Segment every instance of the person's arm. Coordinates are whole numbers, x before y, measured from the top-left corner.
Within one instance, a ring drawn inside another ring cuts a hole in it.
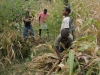
[[[39,26],[40,24],[40,20],[41,16],[39,16]]]
[[[59,47],[61,39],[61,34],[59,34],[56,39],[54,43],[54,44],[56,48],[56,53],[60,61],[61,61],[61,55],[60,57]]]
[[[27,18],[27,20],[24,16],[23,21],[24,22],[30,22],[34,20],[34,19],[31,15],[31,18]]]
[[[23,17],[22,19],[23,23],[25,21],[25,17]]]
[[[40,24],[40,20],[41,16],[39,16],[39,22]]]
[[[41,13],[39,15],[38,21],[39,19],[39,25],[40,25]]]
[[[59,51],[59,46],[56,46],[56,53],[60,61],[61,61],[62,58],[61,57]]]
[[[33,21],[34,19],[34,17],[32,16],[30,16],[29,21]]]
[[[23,21],[28,22],[30,22],[32,20],[24,18],[23,17]]]

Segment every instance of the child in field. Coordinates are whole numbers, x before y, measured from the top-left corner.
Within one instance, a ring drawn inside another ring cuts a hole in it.
[[[21,20],[24,22],[24,27],[25,25],[24,29],[23,36],[25,39],[28,35],[28,31],[30,30],[30,35],[33,36],[34,36],[34,34],[31,22],[33,21],[33,16],[30,15],[30,11],[28,10],[27,9],[25,17]]]
[[[61,58],[60,53],[64,51],[64,50],[69,48],[71,45],[72,40],[73,42],[73,37],[70,33],[70,27],[69,23],[70,21],[70,17],[68,16],[71,11],[70,9],[66,7],[67,8],[64,8],[63,12],[63,16],[65,16],[65,18],[63,19],[60,31],[60,33],[57,37],[54,43],[54,44],[56,48],[56,52],[60,60],[61,60]],[[63,44],[63,45],[62,46],[62,44]]]
[[[50,15],[47,13],[47,9],[43,9],[45,10],[39,14],[39,23],[40,27],[39,32],[39,36],[41,36],[41,31],[44,29],[48,30],[47,31],[48,37],[49,35],[49,33],[48,28],[46,23],[47,17]]]

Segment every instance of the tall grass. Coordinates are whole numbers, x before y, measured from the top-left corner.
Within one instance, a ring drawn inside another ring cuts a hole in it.
[[[70,0],[70,1],[72,12],[70,15],[72,17],[75,27],[75,41],[73,42],[72,49],[73,47],[72,51],[65,51],[64,56],[70,59],[68,61],[65,57],[64,60],[64,68],[62,68],[62,72],[54,71],[59,75],[65,75],[69,73],[69,75],[98,75],[100,72],[100,58],[99,60],[100,54],[100,47],[99,49],[100,41],[100,13],[99,9],[100,5],[100,0],[87,0],[89,1],[83,0]],[[20,17],[18,17],[19,21],[24,16],[24,12],[22,9],[27,7],[32,10],[34,15],[35,15],[35,20],[33,24],[33,27],[36,35],[38,35],[38,27],[39,29],[38,22],[38,16],[39,12],[43,11],[44,8],[47,8],[50,15],[47,21],[48,27],[50,32],[50,36],[51,40],[45,39],[45,41],[46,41],[52,45],[56,37],[59,33],[60,28],[62,20],[62,11],[65,6],[62,1],[63,0],[55,0],[55,3],[51,3],[51,5],[48,1],[40,0],[36,1],[32,0],[26,1],[22,1],[18,0],[17,2],[12,2],[11,6],[10,3],[10,2],[6,3],[6,1],[7,0],[3,1],[4,0],[0,1],[1,10],[0,15],[2,18],[0,17],[0,66],[2,66],[3,70],[5,69],[4,67],[6,64],[7,63],[11,64],[12,62],[10,61],[20,58],[25,58],[24,56],[28,57],[27,56],[31,53],[29,52],[31,49],[34,50],[34,41],[33,43],[32,39],[24,40],[22,37],[22,32],[20,32],[14,27],[10,25],[10,24],[16,16],[17,15],[20,13]],[[9,11],[8,12],[4,12],[4,10],[5,8],[5,11]],[[11,11],[12,9],[11,8],[15,9],[12,11]],[[45,36],[45,33],[42,34]],[[68,56],[69,53],[69,58]],[[42,64],[43,66],[43,61]],[[26,71],[25,73],[27,74]],[[9,7],[8,5],[9,3]],[[1,8],[2,6],[3,8]]]
[[[100,43],[99,37],[100,39],[99,35],[100,31],[99,30],[100,22],[99,24],[100,17],[99,19],[100,14],[97,12],[100,12],[98,9],[99,9],[100,5],[100,1],[98,0],[90,0],[86,1],[80,0],[74,0],[69,2],[71,2],[71,5],[72,11],[71,16],[72,16],[74,20],[74,24],[76,29],[75,31],[76,39],[73,45],[74,46],[73,49],[75,52],[76,53],[75,55],[76,57],[78,52],[79,55],[81,55],[80,53],[82,53],[82,58],[81,56],[79,56],[79,58],[78,59],[74,58],[76,60],[74,64],[74,65],[77,64],[78,64],[77,66],[78,68],[76,69],[75,65],[74,68],[74,73],[73,71],[72,75],[93,75],[91,74],[99,75],[99,69],[100,71],[99,67],[97,70],[96,65],[98,65],[99,61],[100,61],[99,57],[100,55],[98,55],[100,51],[99,50],[99,44],[100,46],[99,41]],[[92,60],[90,57],[91,60],[88,59],[88,56],[84,56],[84,54],[87,54],[91,56],[92,58],[93,56]],[[85,62],[81,63],[84,59]],[[95,69],[94,67],[95,65]]]

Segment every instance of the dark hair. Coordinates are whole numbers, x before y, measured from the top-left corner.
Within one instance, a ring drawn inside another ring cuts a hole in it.
[[[26,15],[29,15],[29,11],[27,11],[29,10],[25,11]]]
[[[46,14],[47,13],[47,9],[44,9],[44,14]]]
[[[65,7],[65,9],[69,14],[71,11],[71,9],[67,7]]]
[[[29,12],[30,14],[29,10],[26,10],[25,13],[25,17],[28,18],[29,16]]]
[[[70,4],[66,4],[68,5],[65,7],[70,9]]]
[[[68,28],[65,28],[61,30],[61,35],[62,37],[69,36],[69,32],[70,33]]]

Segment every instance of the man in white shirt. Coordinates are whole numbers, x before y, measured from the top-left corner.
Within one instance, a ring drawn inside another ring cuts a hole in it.
[[[70,17],[66,16],[63,20],[62,22],[61,29],[61,30],[65,28],[69,28]]]
[[[54,44],[56,48],[56,52],[59,58],[60,61],[61,59],[60,53],[64,51],[64,50],[69,48],[71,45],[72,40],[73,42],[73,37],[70,33],[70,27],[69,23],[70,21],[70,17],[68,16],[71,11],[69,8],[66,8],[63,10],[63,14],[65,17],[62,22],[61,26],[60,33],[57,37],[54,43]],[[64,46],[62,46],[63,43]],[[64,49],[64,47],[65,47],[65,48]]]

